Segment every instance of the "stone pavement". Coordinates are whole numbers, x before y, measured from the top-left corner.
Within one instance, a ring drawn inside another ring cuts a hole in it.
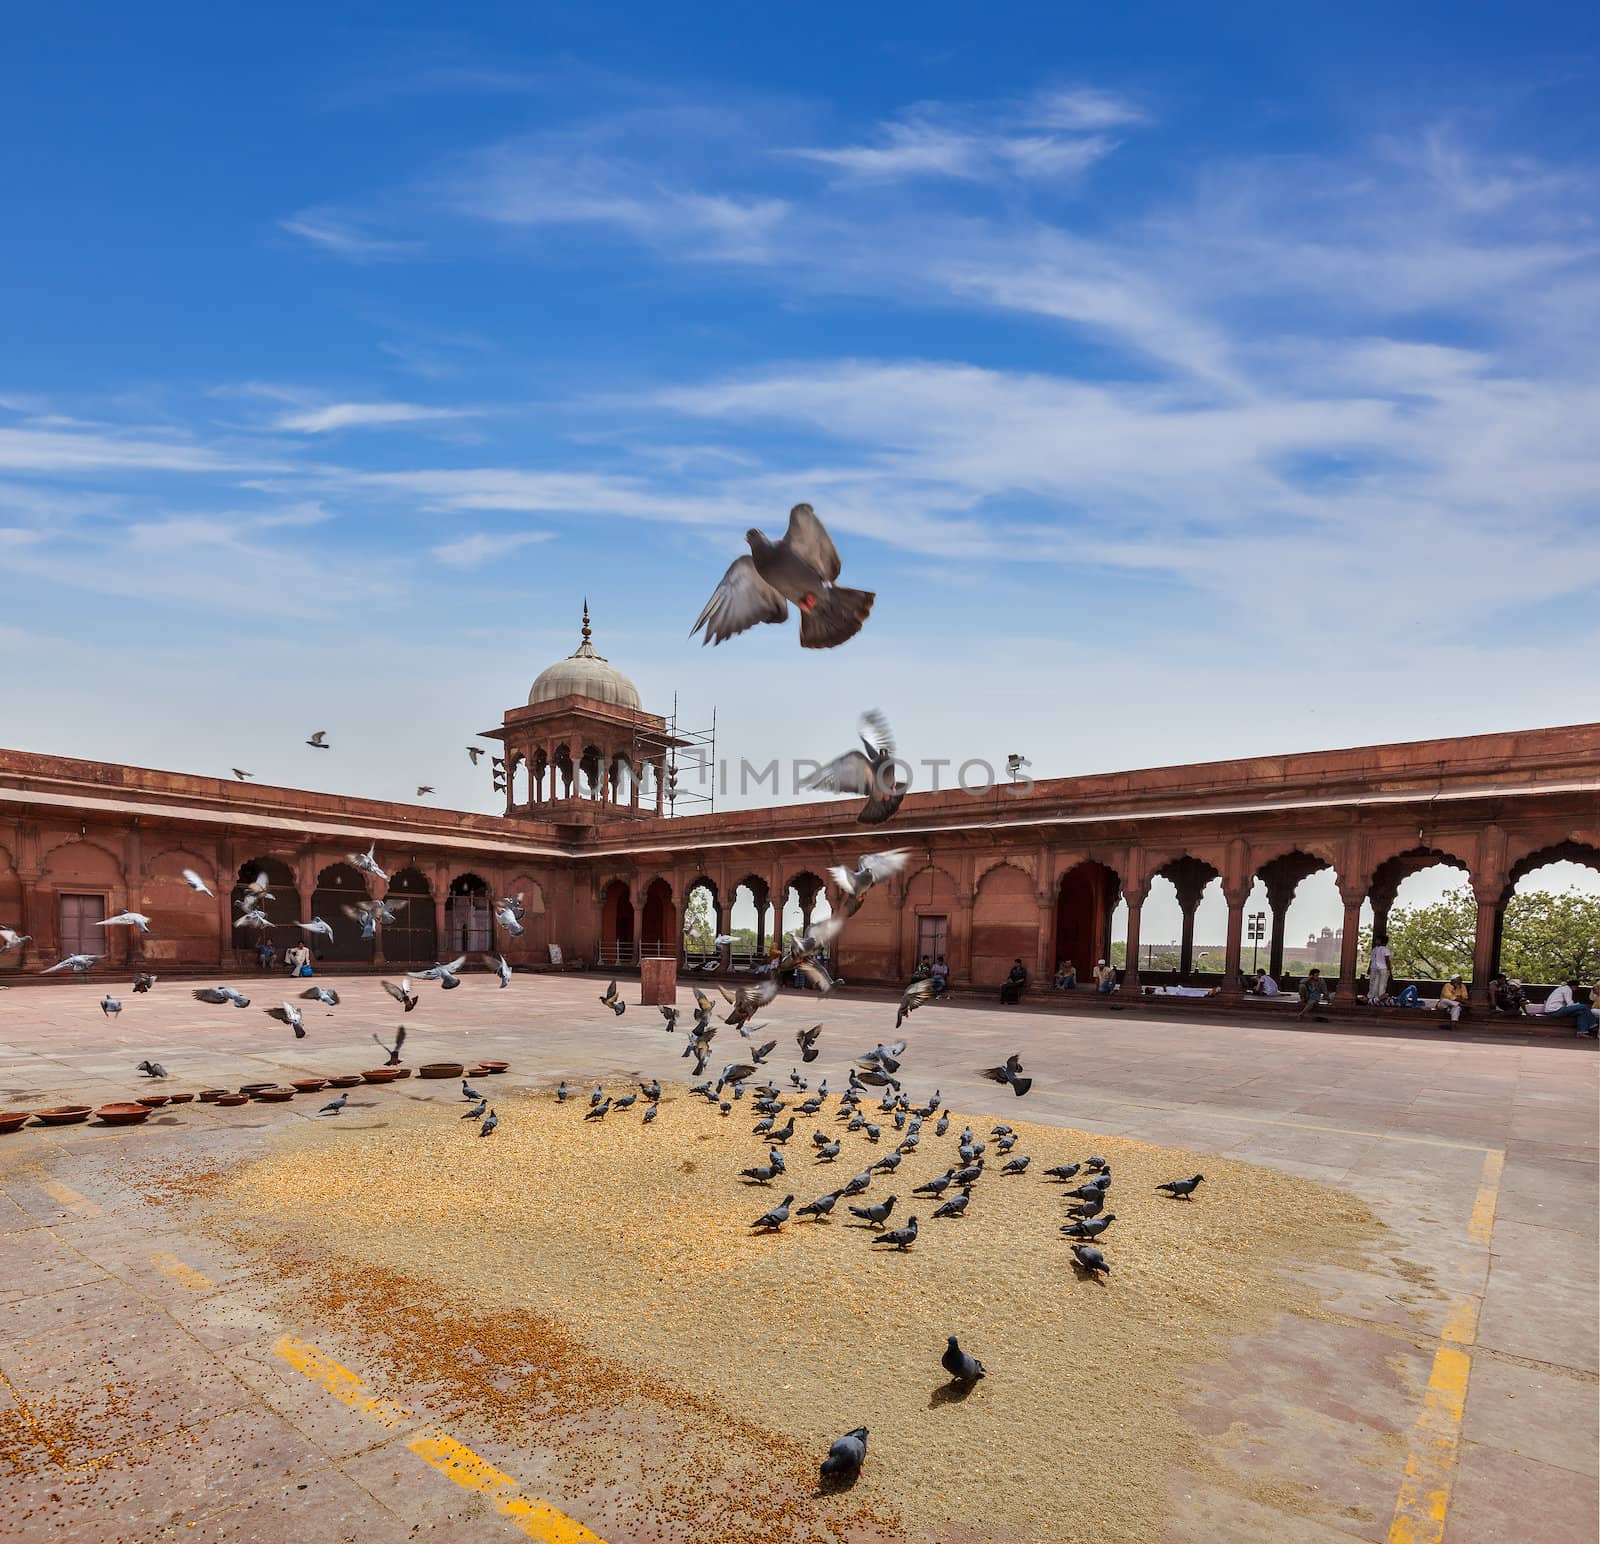
[[[1228,1154],[1358,1191],[1395,1233],[1362,1270],[1309,1270],[1324,1312],[1287,1320],[1195,1371],[1187,1419],[1211,1440],[1212,1472],[1173,1472],[1171,1541],[1560,1543],[1597,1538],[1597,1062],[1594,1043],[1365,1034],[1115,1013],[1057,1016],[962,1002],[926,1008],[909,1022],[917,1089],[934,1080],[964,1112],[1005,1114],[1013,1098],[970,1072],[1018,1050],[1036,1078],[1028,1118]],[[343,1365],[314,1304],[289,1317],[268,1304],[250,1262],[150,1205],[137,1193],[138,1166],[175,1159],[227,1164],[249,1155],[276,1123],[310,1118],[322,1098],[229,1110],[186,1104],[129,1131],[80,1126],[0,1136],[0,1538],[396,1541],[423,1537],[580,1539],[545,1501],[613,1542],[642,1537],[617,1496],[565,1492],[539,1453],[430,1423],[425,1390],[373,1389]],[[309,1002],[303,1042],[261,1014],[291,983],[253,978],[250,1010],[202,1006],[172,982],[105,1021],[96,1004],[105,984],[0,990],[0,1109],[130,1097],[140,1058],[162,1059],[177,1089],[358,1070],[382,1061],[367,1037],[400,1021],[371,979],[322,978],[348,995],[333,1014]],[[684,1069],[654,1010],[605,1013],[596,977],[518,977],[508,992],[478,974],[446,998],[430,985],[409,1024],[408,1060],[504,1058],[509,1086]],[[834,1052],[894,1037],[885,1000],[785,994],[769,1016],[780,1032],[822,1018]],[[453,1097],[456,1087],[412,1081],[353,1093],[357,1101]],[[842,1082],[842,1056],[818,1063]],[[1064,1519],[1061,1539],[1085,1536]]]

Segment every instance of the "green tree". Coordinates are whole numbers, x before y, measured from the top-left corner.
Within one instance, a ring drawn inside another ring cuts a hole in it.
[[[685,950],[690,953],[709,954],[715,951],[715,925],[710,893],[702,886],[690,892],[686,903],[683,934]]]
[[[1394,977],[1402,979],[1411,977],[1442,981],[1457,973],[1471,980],[1476,929],[1477,903],[1469,887],[1461,886],[1445,893],[1438,901],[1428,905],[1393,909],[1388,920],[1388,939],[1392,952]]]
[[[1600,967],[1600,897],[1584,895],[1572,890],[1560,893],[1542,891],[1513,895],[1505,910],[1502,933],[1501,966],[1503,973],[1533,983],[1560,983],[1574,977],[1588,984]]]

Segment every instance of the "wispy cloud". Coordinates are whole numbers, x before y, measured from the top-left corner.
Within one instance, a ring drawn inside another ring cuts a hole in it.
[[[273,425],[278,429],[310,434],[322,434],[344,429],[385,428],[421,423],[463,419],[479,416],[478,410],[470,408],[444,407],[402,402],[338,402],[311,409],[300,409],[279,416]]]
[[[434,560],[451,568],[464,571],[478,568],[491,559],[502,557],[523,547],[553,539],[554,533],[547,531],[524,531],[512,533],[474,533],[431,548],[430,555]]]
[[[362,231],[345,216],[327,210],[309,209],[279,221],[280,228],[324,251],[355,262],[373,262],[392,261],[414,256],[423,249],[417,241],[381,238]]]

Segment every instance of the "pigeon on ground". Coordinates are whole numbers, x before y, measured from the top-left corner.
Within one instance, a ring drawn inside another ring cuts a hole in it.
[[[591,1092],[589,1101],[591,1107],[598,1105],[604,1097],[604,1092],[603,1085],[597,1083],[595,1087]]]
[[[1088,1241],[1103,1233],[1116,1218],[1114,1213],[1106,1213],[1097,1217],[1077,1219],[1062,1226],[1061,1231],[1070,1238],[1082,1241]]]
[[[566,1102],[569,1096],[569,1089],[564,1079],[559,1083],[556,1093],[556,1098],[558,1102]]]
[[[934,1219],[944,1217],[958,1217],[963,1215],[970,1201],[970,1193],[963,1191],[940,1205],[933,1214]]]
[[[819,1149],[816,1156],[818,1162],[831,1162],[837,1159],[841,1150],[841,1143],[837,1140],[829,1141]]]
[[[87,954],[70,954],[52,966],[44,968],[40,973],[49,974],[65,969],[70,969],[76,974],[86,973],[102,956]]]
[[[157,982],[157,977],[148,973],[140,972],[135,974],[132,985],[133,992],[137,995],[147,994]]]
[[[513,974],[511,966],[501,954],[497,959],[496,973],[500,983],[500,989],[505,989],[510,986]]]
[[[908,985],[901,997],[894,1028],[899,1029],[907,1017],[932,999],[934,990],[933,978],[925,978]]]
[[[348,1101],[348,1093],[342,1093],[320,1109],[319,1113],[337,1115],[344,1109]]]
[[[1109,1187],[1094,1180],[1063,1193],[1067,1196],[1085,1201],[1096,1200],[1103,1200],[1106,1191]]]
[[[819,1221],[827,1217],[832,1211],[842,1192],[837,1191],[824,1194],[811,1203],[797,1209],[799,1214],[811,1216]]]
[[[194,869],[184,868],[181,872],[181,876],[190,889],[198,893],[210,896],[214,894],[204,880]]]
[[[135,927],[142,934],[147,934],[150,929],[151,918],[143,914],[127,910],[105,919],[94,925],[106,927],[123,925]]]
[[[957,1187],[966,1188],[971,1186],[983,1175],[984,1159],[980,1156],[973,1163],[958,1170],[951,1178],[951,1183]]]
[[[1089,1196],[1068,1209],[1068,1216],[1076,1220],[1085,1220],[1094,1218],[1100,1215],[1104,1208],[1104,1192],[1092,1191]]]
[[[156,1061],[145,1060],[137,1064],[136,1070],[153,1079],[165,1078],[169,1075],[163,1065]]]
[[[475,1100],[487,1097],[478,1091],[471,1088],[468,1080],[462,1079],[462,1097],[469,1100]]]
[[[942,1114],[935,1128],[935,1135],[942,1138],[947,1133],[949,1126],[949,1118],[948,1114]]]
[[[594,1106],[583,1115],[585,1120],[593,1120],[604,1119],[611,1106],[611,1101],[607,1099],[600,1104]]]
[[[364,854],[347,854],[349,863],[360,872],[369,874],[383,882],[387,882],[390,876],[381,869],[375,858],[375,841]]]
[[[643,1113],[642,1120],[642,1124],[648,1124],[654,1121],[659,1111],[659,1104],[653,1101]]]
[[[789,1220],[790,1208],[795,1196],[789,1194],[782,1203],[755,1220],[751,1225],[753,1229],[776,1231]]]
[[[1098,1172],[1108,1167],[1108,1160],[1102,1156],[1092,1155],[1084,1161],[1083,1167],[1093,1173]]]
[[[413,1011],[420,999],[411,993],[409,978],[403,978],[398,985],[386,980],[380,982],[386,993],[402,1005],[405,1012]]]
[[[466,964],[466,956],[462,955],[448,964],[436,962],[433,966],[415,973],[418,980],[439,980],[444,991],[460,986],[460,981],[456,973]]]
[[[850,1206],[849,1210],[853,1215],[866,1221],[876,1228],[881,1229],[894,1208],[897,1197],[891,1194],[884,1201],[863,1207]]]
[[[297,1039],[306,1037],[301,1013],[292,1003],[285,1001],[280,1007],[263,1010],[270,1016],[292,1028]]]
[[[1043,1171],[1045,1177],[1058,1179],[1064,1181],[1071,1179],[1079,1173],[1081,1168],[1079,1164],[1073,1163],[1054,1166]]]
[[[785,1144],[792,1138],[795,1128],[795,1120],[792,1113],[785,1126],[772,1130],[770,1134],[770,1140],[775,1143]]]
[[[459,1117],[464,1120],[475,1120],[483,1118],[488,1108],[487,1099],[483,1098]]]
[[[1088,1244],[1074,1243],[1072,1249],[1075,1265],[1092,1278],[1097,1279],[1102,1274],[1110,1274],[1111,1268],[1098,1248]]]
[[[480,1137],[487,1137],[495,1130],[498,1124],[498,1118],[496,1112],[491,1108],[487,1117],[484,1121],[479,1133]]]
[[[1028,1092],[1032,1084],[1031,1078],[1021,1076],[1022,1064],[1020,1056],[1013,1053],[1003,1066],[979,1069],[980,1075],[997,1083],[1010,1085],[1015,1095],[1020,1097]]]
[[[1025,1172],[1031,1160],[1029,1155],[1021,1155],[1010,1159],[1002,1166],[1001,1174],[1021,1174]]]
[[[995,1137],[1004,1137],[1014,1134],[1013,1129],[1008,1124],[1002,1123],[998,1123],[991,1128],[989,1135]]]
[[[15,950],[20,950],[23,946],[32,941],[32,935],[24,935],[14,929],[7,927],[0,927],[0,955]]]
[[[325,750],[332,747],[326,742],[326,730],[317,730],[304,743],[313,748]]]
[[[771,1179],[784,1171],[783,1165],[768,1164],[760,1165],[739,1171],[740,1177],[752,1180],[756,1183],[764,1185],[770,1183]]]
[[[960,1348],[957,1336],[953,1334],[947,1337],[947,1347],[941,1358],[941,1365],[954,1383],[970,1385],[987,1375],[983,1363]]]
[[[933,1196],[939,1196],[951,1185],[955,1169],[947,1169],[943,1176],[937,1177],[914,1188],[913,1194],[925,1194]]]
[[[997,1142],[997,1153],[1002,1156],[1009,1154],[1019,1139],[1014,1135],[1000,1137]]]
[[[859,824],[882,824],[898,811],[909,789],[908,783],[896,779],[897,761],[892,733],[884,715],[875,709],[862,714],[858,724],[858,733],[865,750],[851,750],[820,768],[801,787],[864,797],[866,802],[856,818]]]
[[[868,1427],[861,1427],[845,1434],[831,1444],[828,1455],[819,1466],[823,1483],[853,1481],[859,1474],[865,1459]]]
[[[639,1096],[636,1092],[631,1092],[623,1096],[617,1097],[613,1102],[613,1108],[619,1110],[629,1108],[636,1102]]]
[[[653,1078],[650,1083],[638,1085],[641,1092],[649,1102],[654,1103],[660,1101],[661,1089],[658,1079]]]
[[[791,1086],[797,1091],[804,1091],[807,1087],[807,1080],[798,1073],[798,1069],[791,1068],[790,1080]]]
[[[320,985],[315,985],[298,994],[302,1000],[316,1001],[330,1007],[337,1006],[340,1000],[337,991]]]
[[[1190,1178],[1165,1183],[1157,1186],[1157,1191],[1165,1193],[1174,1198],[1192,1199],[1193,1192],[1204,1179],[1203,1175],[1197,1174]]]
[[[893,1173],[899,1166],[902,1160],[900,1152],[896,1151],[888,1154],[871,1166],[875,1170],[887,1173]]]
[[[869,1188],[872,1177],[871,1169],[859,1173],[846,1183],[840,1192],[841,1196],[846,1197],[862,1193]]]
[[[406,1030],[403,1024],[396,1028],[394,1045],[390,1047],[374,1032],[371,1037],[386,1053],[385,1066],[400,1066],[402,1048],[406,1038]]]
[[[192,996],[196,999],[207,1003],[218,1004],[231,1003],[239,1009],[247,1008],[250,1004],[250,998],[230,987],[223,986],[192,989]]]
[[[122,1004],[120,999],[108,994],[102,998],[100,1003],[103,1013],[108,1018],[115,1015],[119,1015],[122,1010]]]
[[[916,1241],[919,1220],[913,1216],[907,1219],[905,1227],[877,1234],[868,1242],[873,1245],[888,1244],[903,1253]]]
[[[802,1062],[809,1063],[815,1061],[821,1053],[816,1043],[822,1027],[821,1023],[797,1032],[796,1040],[800,1050]]]
[[[785,535],[775,543],[754,527],[745,534],[751,553],[737,558],[730,566],[697,619],[690,636],[703,629],[703,643],[718,644],[761,623],[782,623],[788,619],[788,602],[794,602],[800,610],[800,643],[804,648],[831,648],[848,640],[860,630],[875,600],[874,593],[836,585],[842,564],[827,531],[808,503],[793,506]]]

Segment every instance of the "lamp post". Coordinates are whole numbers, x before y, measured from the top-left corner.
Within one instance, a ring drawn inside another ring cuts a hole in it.
[[[1249,915],[1247,936],[1252,944],[1252,972],[1256,971],[1259,945],[1264,941],[1266,912],[1261,911]]]

